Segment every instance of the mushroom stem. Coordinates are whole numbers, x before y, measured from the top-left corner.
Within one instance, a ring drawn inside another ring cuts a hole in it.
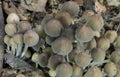
[[[21,53],[23,45],[21,44],[16,47],[18,47],[16,52],[16,56],[19,56]]]
[[[67,62],[70,62],[68,53],[66,56]]]
[[[28,45],[25,44],[23,51],[21,55],[21,58],[24,56],[28,48]]]
[[[10,45],[7,45],[7,50],[10,50]]]
[[[16,47],[12,46],[11,49],[13,55],[15,55]]]

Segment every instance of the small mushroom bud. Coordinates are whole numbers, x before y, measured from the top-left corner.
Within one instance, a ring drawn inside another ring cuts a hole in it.
[[[110,43],[113,43],[117,36],[117,32],[113,30],[109,30],[105,33],[105,37],[109,39]]]
[[[10,47],[9,40],[12,38],[10,36],[6,35],[4,37],[4,42],[7,46],[7,50],[10,51]]]
[[[78,66],[83,68],[84,69],[90,64],[91,60],[90,56],[87,54],[83,52],[81,52],[75,56],[75,62]]]
[[[63,63],[61,64],[56,67],[56,71],[57,75],[55,76],[60,77],[71,77],[73,73],[73,69],[71,65],[68,63]]]
[[[74,64],[73,67],[73,73],[72,77],[82,77],[83,73],[83,69],[82,68],[77,66],[77,65]]]
[[[98,39],[97,43],[97,47],[102,49],[106,51],[108,48],[109,50],[110,45],[110,41],[106,38],[104,37],[102,37]]]
[[[115,64],[111,62],[109,62],[105,64],[104,68],[104,72],[110,77],[114,77],[115,76],[117,72],[117,68]]]
[[[60,21],[63,25],[63,27],[69,27],[72,22],[72,19],[69,13],[65,12],[60,12],[56,14],[55,18],[59,20],[60,20]]]
[[[31,30],[28,31],[24,33],[26,34],[23,35],[23,39],[25,46],[22,53],[21,57],[23,57],[26,52],[28,47],[31,47],[36,45],[39,41],[39,35],[35,32]]]
[[[52,49],[54,53],[65,56],[65,55],[69,55],[67,54],[71,52],[73,48],[72,43],[69,39],[62,37],[58,38],[52,43]]]
[[[14,24],[6,24],[5,29],[6,34],[10,36],[13,36],[17,31],[16,25]]]
[[[94,35],[94,34],[93,30],[89,27],[85,25],[81,26],[83,27],[79,26],[76,30],[75,36],[76,40],[78,40],[80,42],[90,42],[88,41],[92,40],[92,39]]]
[[[26,21],[22,21],[19,23],[18,30],[20,32],[26,32],[26,31],[31,29],[32,27],[30,23],[31,22]]]
[[[78,15],[79,11],[79,6],[76,2],[72,1],[68,1],[68,2],[63,3],[60,9],[62,11],[68,12],[72,17],[74,17]]]
[[[48,74],[49,74],[50,77],[56,77],[56,71],[54,70],[49,70]]]
[[[32,56],[31,60],[34,62],[35,62],[36,66],[37,69],[39,62],[40,54],[35,52]]]
[[[84,77],[103,77],[103,75],[100,69],[96,66],[89,68],[87,72],[86,72]]]
[[[20,56],[21,52],[22,52],[23,44],[23,34],[15,34],[13,37],[14,42],[18,45],[17,46],[16,56]]]
[[[51,19],[53,20],[47,21],[49,22],[45,24],[44,29],[45,33],[50,36],[53,37],[58,37],[60,35],[62,27],[62,24],[60,23],[61,22],[55,19]]]
[[[18,24],[16,23],[20,22],[20,20],[19,16],[15,13],[10,13],[7,18],[6,20],[8,24]]]
[[[30,50],[27,50],[24,56],[24,59],[29,59],[30,58],[32,54]]]

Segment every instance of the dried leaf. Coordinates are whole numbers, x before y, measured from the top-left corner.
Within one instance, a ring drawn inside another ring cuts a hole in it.
[[[98,13],[105,12],[107,10],[105,6],[101,4],[96,0],[95,3],[95,11]]]
[[[31,11],[40,12],[45,12],[45,5],[46,7],[47,0],[25,0],[21,0],[21,6]],[[25,2],[27,1],[27,3]]]
[[[11,67],[15,69],[26,70],[30,71],[33,70],[32,66],[27,63],[24,61],[15,57],[13,57],[15,56],[9,53],[6,53],[4,56],[5,62],[11,66]]]

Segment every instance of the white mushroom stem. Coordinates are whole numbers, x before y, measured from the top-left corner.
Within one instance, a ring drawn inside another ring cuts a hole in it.
[[[17,49],[17,47],[15,46],[11,46],[11,50],[13,55],[15,55],[15,53]]]
[[[17,45],[16,57],[17,56],[19,56],[21,54],[23,46],[24,45],[21,44]]]
[[[28,45],[25,44],[23,51],[21,55],[21,58],[24,56],[28,48]]]
[[[96,65],[98,65],[98,66],[108,62],[110,62],[110,60],[104,60],[100,62],[93,62],[88,66],[92,66],[92,67]]]

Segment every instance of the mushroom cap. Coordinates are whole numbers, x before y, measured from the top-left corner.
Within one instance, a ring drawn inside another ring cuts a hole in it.
[[[31,60],[36,63],[40,62],[39,61],[40,54],[36,52],[32,55],[32,56]]]
[[[119,48],[120,46],[120,36],[116,36],[118,37],[116,38],[114,46],[117,48]]]
[[[9,35],[5,35],[4,38],[4,43],[6,44],[10,44],[8,43],[11,38]]]
[[[106,38],[104,37],[102,37],[98,39],[97,43],[97,47],[102,49],[105,50],[109,49],[110,45],[110,41]]]
[[[24,32],[31,29],[32,27],[30,23],[31,22],[26,21],[22,21],[19,23],[18,30],[20,32]]]
[[[48,68],[55,70],[57,66],[58,65],[62,63],[64,59],[63,56],[59,55],[53,55],[49,58],[48,63]]]
[[[13,36],[17,31],[16,25],[14,24],[6,24],[5,29],[6,34],[10,36]]]
[[[35,46],[39,41],[39,35],[35,32],[31,30],[30,30],[26,32],[25,33],[23,37],[24,43],[29,46]]]
[[[52,37],[58,37],[59,36],[61,32],[62,26],[61,22],[55,19],[53,19],[49,21],[48,20],[48,24],[47,22],[44,27],[43,27],[46,34]]]
[[[95,31],[99,31],[103,28],[104,24],[104,21],[101,15],[95,14],[96,15],[88,16],[88,19],[87,17],[86,21],[88,25],[89,26]]]
[[[83,73],[83,69],[80,67],[76,65],[73,65],[73,73],[72,77],[82,77]]]
[[[19,16],[15,13],[10,13],[7,18],[6,20],[8,24],[15,24],[19,22],[20,22],[20,20]]]
[[[41,53],[39,57],[39,65],[42,67],[46,67],[48,64],[48,55],[45,53]]]
[[[113,30],[109,30],[105,33],[105,37],[109,39],[110,43],[113,43],[117,37],[117,32]]]
[[[69,27],[72,22],[72,18],[68,12],[60,12],[56,14],[55,18],[59,20],[60,20],[61,24],[62,22],[63,27]]]
[[[111,61],[115,63],[115,64],[120,66],[120,52],[119,51],[115,51],[113,52],[112,53],[110,59]]]
[[[56,69],[57,77],[71,77],[73,73],[73,69],[71,65],[68,63],[63,63],[59,65],[56,67]]]
[[[87,72],[85,73],[85,77],[103,77],[103,75],[100,69],[96,66],[89,68]]]
[[[73,48],[72,43],[69,39],[62,37],[58,38],[52,43],[52,49],[54,53],[65,56],[66,55],[71,52]]]
[[[73,17],[77,16],[79,12],[79,6],[76,2],[72,1],[68,1],[68,2],[63,3],[60,10],[63,11],[67,12]]]
[[[16,44],[23,44],[23,34],[15,34],[13,37],[14,40]]]
[[[106,63],[104,67],[104,71],[108,76],[113,77],[115,76],[117,72],[117,68],[115,64],[111,62],[107,62],[109,63]]]
[[[91,50],[91,56],[95,62],[101,62],[105,59],[106,53],[105,51],[99,48],[95,48]]]
[[[76,40],[78,40],[80,42],[90,42],[88,41],[92,40],[92,39],[94,35],[94,34],[93,30],[89,27],[85,25],[81,26],[83,27],[79,26],[76,30],[75,36]]]
[[[81,52],[75,56],[75,62],[78,66],[83,68],[88,66],[90,64],[91,60],[90,56],[87,54],[83,52]]]

